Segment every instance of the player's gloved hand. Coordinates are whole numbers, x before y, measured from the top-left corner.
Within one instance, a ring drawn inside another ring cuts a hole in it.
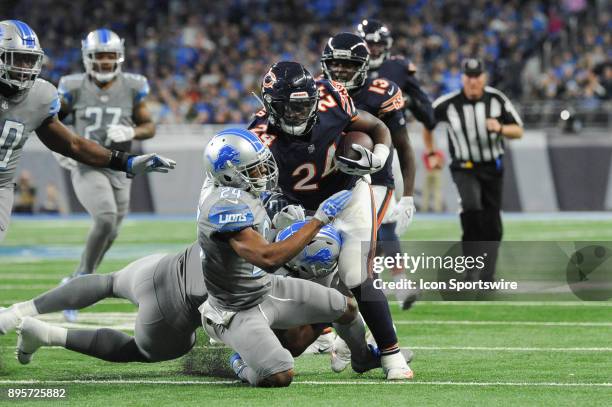
[[[133,127],[124,125],[109,125],[107,129],[107,139],[115,143],[127,142],[133,139],[135,135],[135,131]]]
[[[127,174],[132,177],[138,175],[150,172],[159,172],[166,173],[175,167],[176,163],[174,160],[152,153],[149,154],[134,156],[130,156],[127,161]]]
[[[285,228],[296,222],[305,220],[305,213],[303,207],[299,205],[295,205],[291,204],[284,207],[278,212],[274,216],[272,222],[276,228],[280,230]]]
[[[345,208],[350,200],[352,195],[352,191],[347,190],[343,190],[336,193],[321,203],[314,216],[314,217],[320,221],[325,225],[333,221],[338,214]]]
[[[358,160],[354,160],[341,156],[337,157],[336,164],[342,172],[352,175],[364,175],[374,173],[382,169],[386,161],[389,154],[389,148],[383,144],[376,144],[372,152],[359,144],[352,144],[352,149],[361,154],[361,156]]]
[[[413,217],[416,209],[415,209],[413,197],[409,196],[403,196],[397,204],[394,211],[392,217],[397,223],[396,230],[396,234],[400,237],[403,235],[413,221]]]

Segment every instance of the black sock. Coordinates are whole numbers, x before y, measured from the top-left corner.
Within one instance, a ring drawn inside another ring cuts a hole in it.
[[[377,344],[383,355],[396,353],[400,351],[397,338],[393,325],[389,306],[386,297],[382,291],[374,288],[372,279],[369,276],[361,285],[350,290],[358,302],[359,309]]]

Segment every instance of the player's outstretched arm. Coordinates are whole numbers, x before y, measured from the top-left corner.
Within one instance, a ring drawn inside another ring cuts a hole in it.
[[[174,161],[155,154],[148,154],[139,156],[131,155],[118,151],[111,151],[90,140],[78,136],[60,122],[55,115],[47,120],[35,131],[39,138],[49,149],[63,155],[74,159],[85,164],[97,167],[107,167],[119,171],[123,171],[131,175],[137,175],[149,172],[167,172],[176,165]]]
[[[293,258],[312,241],[322,227],[331,222],[349,203],[352,195],[351,191],[343,190],[333,195],[321,203],[313,218],[295,233],[285,240],[270,243],[252,228],[246,228],[229,236],[229,243],[239,256],[261,269],[272,271],[286,263]]]

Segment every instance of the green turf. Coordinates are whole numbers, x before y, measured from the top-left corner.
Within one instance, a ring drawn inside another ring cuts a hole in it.
[[[612,390],[610,386],[579,387],[570,385],[612,383],[612,306],[608,303],[493,303],[489,304],[420,302],[408,313],[391,305],[402,345],[415,348],[415,382],[407,385],[389,385],[382,381],[380,371],[359,375],[347,371],[337,375],[330,372],[327,356],[307,356],[296,359],[297,375],[293,385],[286,389],[255,389],[239,384],[214,384],[209,382],[232,380],[227,378],[185,374],[183,360],[155,364],[112,364],[59,349],[43,349],[29,366],[20,366],[12,355],[16,334],[0,335],[0,405],[15,405],[6,396],[7,388],[62,387],[67,388],[67,404],[78,406],[123,405],[249,405],[260,406],[365,405],[369,406],[432,405],[472,406],[477,405],[610,405]],[[172,251],[195,239],[195,225],[188,221],[141,221],[127,220],[115,246],[128,252],[127,258],[108,257],[98,272],[104,273],[119,269],[133,258],[157,251]],[[0,285],[6,288],[0,290],[0,306],[32,297],[55,285],[76,266],[77,259],[34,261],[13,258],[9,261],[0,257]],[[506,221],[504,237],[508,240],[612,240],[612,222],[556,221]],[[89,226],[88,221],[14,221],[4,246],[42,245],[54,246],[81,245]],[[416,221],[405,238],[416,240],[457,240],[461,234],[456,220]],[[125,301],[112,299],[90,308],[87,312],[135,312],[135,307]],[[178,385],[156,383],[150,381],[195,381],[208,383]],[[229,373],[223,363],[226,352],[215,364],[223,376]],[[112,383],[72,384],[73,380],[113,381]],[[5,383],[23,380],[38,380],[44,383],[32,384]],[[452,321],[486,321],[487,325],[474,325]],[[535,324],[538,322],[567,322],[566,326]],[[206,351],[199,347],[193,355],[200,357]],[[47,402],[37,400],[30,403],[40,406]],[[29,401],[21,401],[17,405],[29,405]]]

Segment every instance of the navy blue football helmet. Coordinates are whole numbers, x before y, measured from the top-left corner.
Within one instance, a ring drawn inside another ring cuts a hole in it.
[[[344,32],[331,37],[328,41],[324,49],[321,59],[322,70],[326,78],[337,82],[341,84],[348,90],[353,90],[361,87],[366,82],[369,59],[369,51],[365,41],[357,35],[352,33]]]
[[[286,133],[293,136],[301,136],[309,133],[317,120],[318,92],[317,86],[313,77],[300,63],[283,61],[273,65],[263,78],[261,94],[264,106],[269,116],[270,123],[281,128]]]
[[[390,56],[390,52],[393,41],[389,29],[381,23],[375,20],[364,19],[357,27],[357,34],[366,41],[370,50],[370,58],[369,67],[372,69],[376,69]]]

